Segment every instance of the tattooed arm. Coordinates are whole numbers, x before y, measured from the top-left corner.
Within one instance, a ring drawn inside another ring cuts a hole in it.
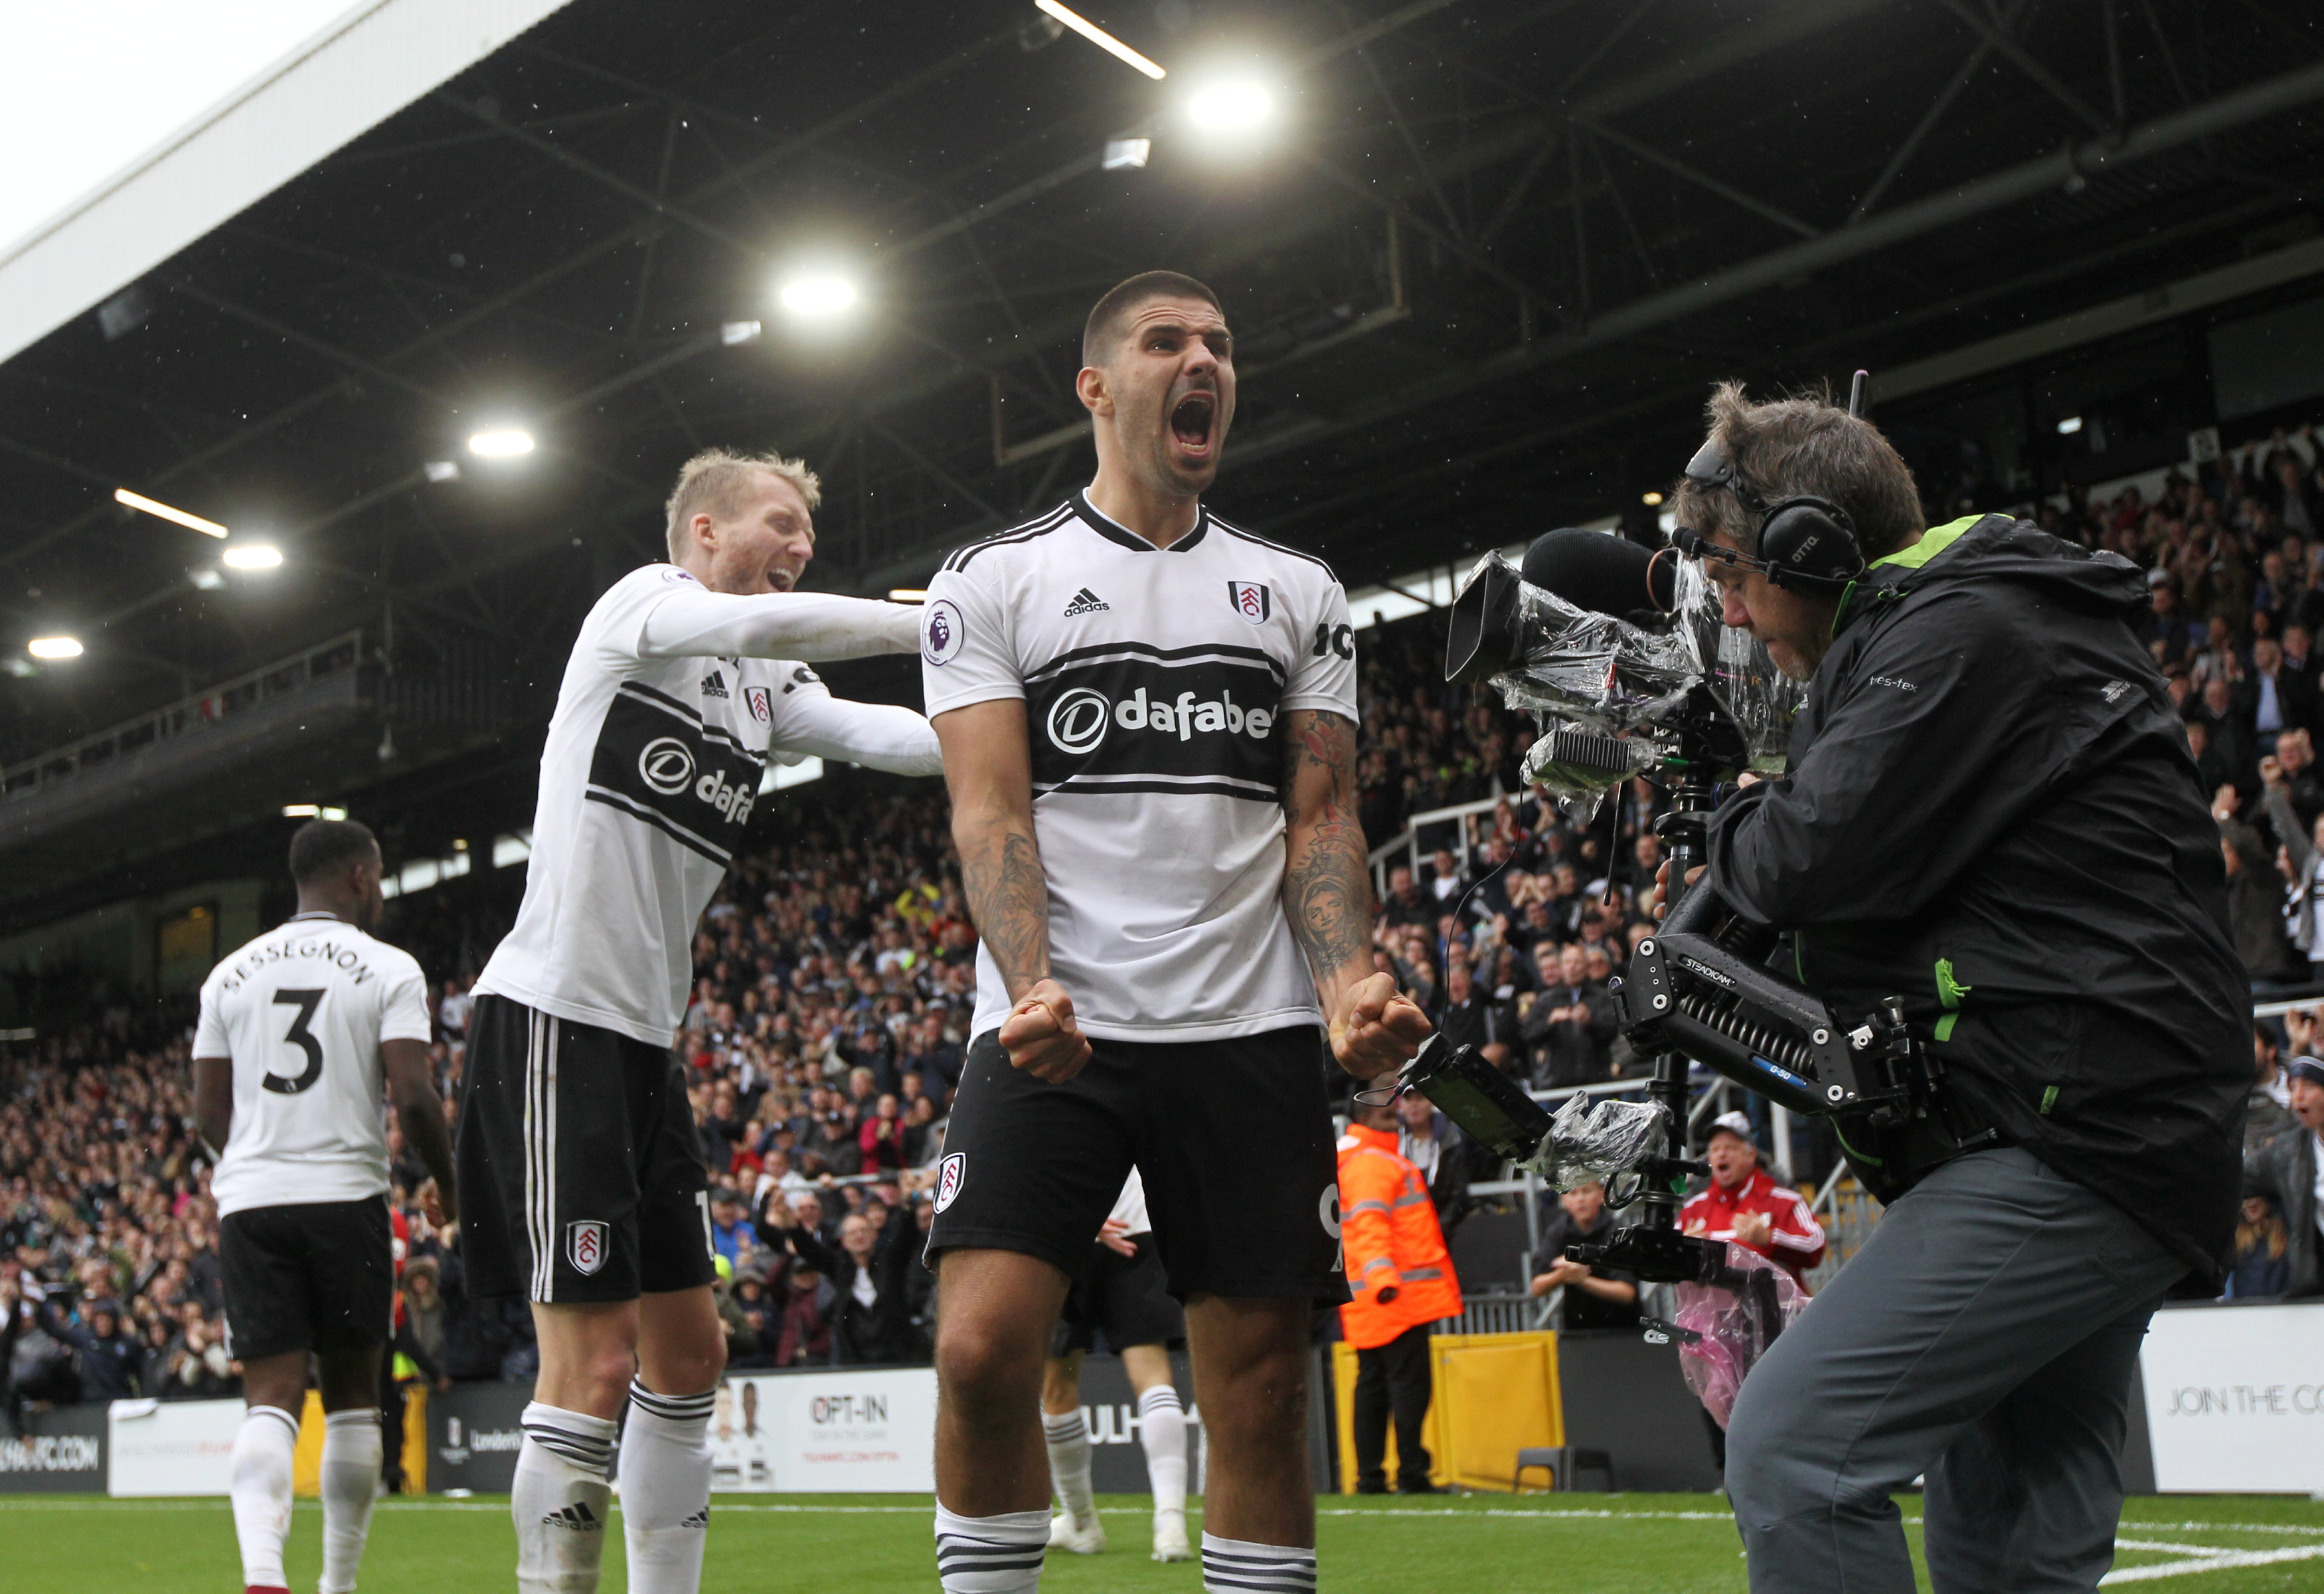
[[[1334,1056],[1351,1073],[1366,1080],[1410,1058],[1431,1027],[1416,1005],[1395,994],[1393,978],[1372,968],[1370,933],[1372,905],[1365,843],[1356,812],[1355,725],[1343,715],[1322,710],[1292,710],[1279,720],[1284,759],[1283,797],[1286,823],[1286,859],[1282,896],[1287,917],[1311,970],[1329,1028]]]
[[[1061,1082],[1077,1073],[1089,1056],[1089,1045],[1077,1027],[1071,998],[1050,976],[1047,883],[1033,825],[1025,707],[1020,699],[987,701],[938,714],[934,721],[952,801],[954,838],[962,863],[964,889],[973,920],[1002,975],[1013,1007],[999,1035],[1013,1065],[1047,1081]]]

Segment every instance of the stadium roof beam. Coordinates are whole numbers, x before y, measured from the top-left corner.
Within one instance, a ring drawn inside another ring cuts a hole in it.
[[[2006,29],[1999,27],[1961,0],[1938,0],[1941,5],[2064,108],[2098,134],[2107,133],[2117,124],[2091,106],[2016,41]]]

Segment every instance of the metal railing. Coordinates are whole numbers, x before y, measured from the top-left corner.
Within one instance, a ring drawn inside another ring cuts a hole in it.
[[[1465,868],[1474,857],[1474,849],[1489,831],[1489,825],[1478,826],[1475,816],[1492,812],[1501,802],[1513,800],[1499,791],[1497,777],[1495,795],[1411,815],[1402,834],[1372,848],[1367,860],[1373,873],[1377,898],[1386,899],[1388,871],[1400,861],[1418,874],[1423,852],[1435,851],[1434,845],[1422,846],[1422,832],[1450,825],[1457,830],[1460,838],[1457,853]]]
[[[66,745],[0,769],[0,801],[26,796],[181,738],[231,724],[235,718],[265,703],[353,670],[362,662],[362,631],[352,631]]]

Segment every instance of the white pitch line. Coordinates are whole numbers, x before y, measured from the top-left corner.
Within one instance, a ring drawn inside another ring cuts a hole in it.
[[[2118,1538],[2115,1542],[2116,1550],[2131,1550],[2198,1556],[2211,1556],[2231,1554],[2240,1553],[2231,1548],[2200,1545],[2168,1541]]]
[[[2106,1585],[2169,1578],[2219,1570],[2261,1566],[2324,1557],[2324,1543],[2270,1551],[2232,1552],[2208,1555],[2200,1559],[2115,1570],[2100,1580]]]

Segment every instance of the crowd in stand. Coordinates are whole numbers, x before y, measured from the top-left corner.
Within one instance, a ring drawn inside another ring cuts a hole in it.
[[[678,1041],[706,1164],[733,1365],[743,1368],[924,1357],[935,1308],[933,1277],[915,1266],[942,1129],[969,1037],[976,940],[962,899],[940,787],[858,779],[841,790],[810,788],[766,806],[761,845],[740,857],[695,940],[695,992]],[[1538,1088],[1619,1078],[1637,1066],[1618,1035],[1609,986],[1647,927],[1646,899],[1660,861],[1655,786],[1635,781],[1581,824],[1523,789],[1517,771],[1532,730],[1486,694],[1441,681],[1439,628],[1424,619],[1368,631],[1361,670],[1360,809],[1367,834],[1383,840],[1432,808],[1496,797],[1466,847],[1448,826],[1443,847],[1388,870],[1375,929],[1375,960],[1450,1033]],[[11,1402],[227,1393],[237,1372],[225,1341],[208,1162],[189,1119],[188,1013],[169,1009],[0,1048],[0,1358]],[[2229,871],[2234,934],[2258,990],[2324,983],[2324,775],[2316,763],[2324,728],[2324,472],[2306,431],[2168,480],[2152,500],[2137,491],[2041,511],[2059,534],[2126,555],[2149,571],[2155,608],[2146,636],[2181,708]],[[521,1303],[469,1299],[453,1231],[431,1232],[410,1199],[422,1176],[393,1132],[394,1198],[409,1235],[400,1347],[426,1378],[523,1377],[534,1366],[530,1316]],[[399,899],[382,933],[410,946],[438,977],[436,1063],[449,1113],[462,1064],[473,976],[515,907],[513,872],[500,894]],[[2273,1180],[2255,1170],[2243,1253],[2288,1261],[2240,1273],[2243,1293],[2320,1293],[2311,1147]],[[2324,1132],[2324,1063],[2308,1097],[2299,1071],[2310,1030],[2296,1018],[2289,1035],[2263,1027],[2254,1116],[2282,1136]],[[1405,1136],[1440,1193],[1464,1174],[1455,1136],[1424,1113]]]

